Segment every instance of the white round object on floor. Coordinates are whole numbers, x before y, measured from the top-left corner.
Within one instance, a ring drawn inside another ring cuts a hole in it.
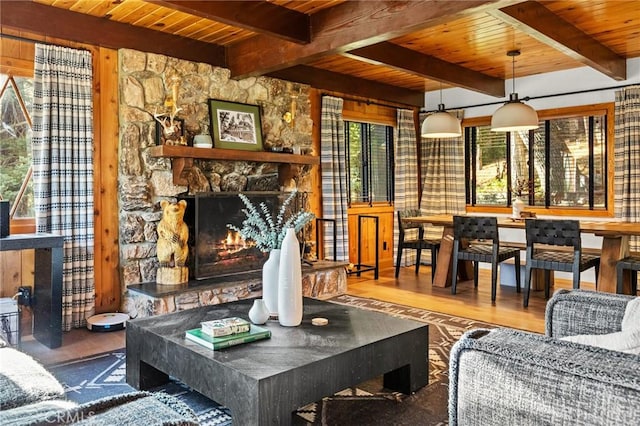
[[[129,318],[128,314],[120,313],[104,313],[92,316],[87,319],[87,328],[92,331],[115,331],[124,329],[126,326],[126,322]]]
[[[320,317],[317,317],[312,319],[312,324],[316,326],[323,326],[328,324],[328,319]]]

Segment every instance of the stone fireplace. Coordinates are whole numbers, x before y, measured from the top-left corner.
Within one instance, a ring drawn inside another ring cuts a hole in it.
[[[183,196],[203,197],[203,193],[233,194],[237,199],[237,192],[279,190],[282,185],[289,190],[296,187],[301,194],[312,190],[311,166],[300,166],[295,174],[286,174],[286,182],[279,181],[279,164],[272,162],[261,162],[259,156],[251,160],[199,159],[196,155],[176,180],[177,165],[186,161],[155,156],[155,123],[152,113],[163,111],[174,81],[180,82],[176,102],[181,110],[177,118],[184,120],[185,138],[189,144],[194,135],[207,131],[209,122],[207,99],[218,99],[260,106],[264,149],[274,151],[298,146],[303,154],[313,155],[309,86],[267,77],[233,80],[228,69],[123,48],[119,52],[119,162],[118,166],[120,275],[123,286],[122,310],[134,318],[236,300],[261,295],[261,253],[247,249],[244,254],[253,257],[246,268],[255,271],[237,275],[231,251],[227,249],[226,272],[211,272],[207,263],[213,252],[205,250],[197,277],[180,286],[161,286],[154,284],[158,264],[156,256],[157,222],[162,218],[158,202],[163,199],[174,201]],[[336,264],[319,262],[303,269],[304,296],[326,298],[346,291],[346,273]],[[230,218],[215,214],[216,223],[225,225]],[[285,122],[282,117],[288,111],[295,116],[295,121]],[[198,243],[205,246],[212,243],[202,236]]]

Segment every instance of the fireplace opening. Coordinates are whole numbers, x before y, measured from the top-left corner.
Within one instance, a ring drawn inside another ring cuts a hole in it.
[[[236,232],[228,228],[229,223],[241,228],[246,215],[242,211],[245,207],[237,192],[222,192],[220,193],[201,193],[191,196],[182,196],[178,198],[188,201],[184,219],[189,228],[189,258],[190,278],[196,280],[244,273],[261,270],[269,255],[258,249],[253,241],[246,241]],[[243,192],[256,207],[263,202],[274,216],[273,221],[287,194],[280,192]],[[293,202],[291,207],[297,207],[297,202]]]

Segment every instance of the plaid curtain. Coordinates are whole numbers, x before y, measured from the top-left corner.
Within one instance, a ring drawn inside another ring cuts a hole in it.
[[[394,194],[394,259],[396,259],[399,239],[399,230],[397,222],[397,212],[412,209],[418,209],[419,181],[417,161],[417,146],[415,128],[413,116],[413,111],[397,109],[397,120],[395,150],[395,164],[394,177],[395,181]],[[407,250],[402,257],[404,266],[414,265],[416,260],[415,251]],[[417,230],[412,230],[406,233],[404,238],[417,238]]]
[[[51,233],[64,236],[62,307],[62,326],[65,331],[86,325],[86,319],[94,314],[94,265],[93,172],[92,57],[90,52],[56,46],[36,44],[34,61],[33,150],[34,190],[37,231]]]
[[[465,214],[465,197],[464,146],[463,137],[459,138],[433,139],[422,139],[421,148],[421,169],[423,184],[420,208],[426,214]],[[425,236],[431,238],[442,238],[442,227],[426,227]],[[420,123],[426,118],[426,114],[421,114]]]
[[[615,185],[614,189],[615,195],[615,216],[623,221],[638,222],[640,217],[640,86],[631,86],[615,92]],[[630,238],[630,250],[635,251],[640,251],[640,239],[634,236]]]
[[[329,96],[322,96],[321,123],[321,175],[322,197],[322,213],[324,219],[332,219],[336,221],[336,233],[335,237],[337,246],[336,251],[337,261],[349,261],[349,255],[347,201],[347,194],[346,145],[344,127],[344,122],[342,117],[343,99]],[[328,255],[333,253],[333,227],[327,224],[324,228],[324,253]]]

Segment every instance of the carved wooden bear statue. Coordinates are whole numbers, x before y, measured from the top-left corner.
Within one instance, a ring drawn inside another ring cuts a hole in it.
[[[157,227],[158,236],[157,247],[157,255],[160,267],[158,271],[157,282],[164,284],[178,284],[188,281],[188,268],[186,268],[186,263],[188,255],[188,226],[184,223],[183,219],[187,204],[185,200],[175,203],[171,203],[165,200],[161,200],[161,205],[163,216]],[[174,271],[170,271],[167,269],[178,269]]]

